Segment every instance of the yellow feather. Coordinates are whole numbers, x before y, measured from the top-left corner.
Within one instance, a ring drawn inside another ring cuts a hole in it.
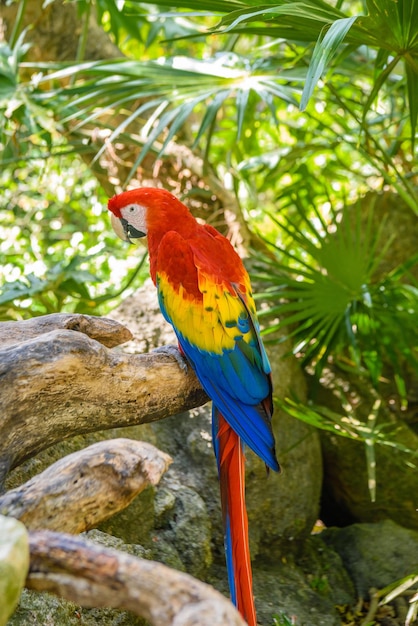
[[[242,304],[238,297],[231,294],[220,282],[215,283],[204,274],[199,272],[198,282],[203,298],[199,301],[186,292],[182,284],[175,290],[164,273],[160,273],[159,280],[159,289],[163,296],[166,310],[174,326],[186,337],[188,341],[201,350],[220,354],[226,350],[232,350],[235,345],[237,335],[242,335],[236,325],[236,321],[243,310]],[[231,321],[235,323],[231,327]]]

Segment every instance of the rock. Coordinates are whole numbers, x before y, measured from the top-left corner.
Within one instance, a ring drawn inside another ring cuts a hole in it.
[[[388,518],[406,527],[418,530],[418,474],[416,470],[416,459],[393,446],[375,444],[376,502],[372,501],[368,486],[365,444],[322,430],[321,439],[324,467],[324,476],[321,517],[327,526],[342,526],[357,522],[377,522]],[[399,445],[414,451],[418,450],[418,434],[395,413],[391,413],[387,405],[381,404],[378,425],[387,424],[386,432],[392,441],[396,441]],[[329,389],[322,388],[318,403],[328,407],[340,414],[345,413],[339,402]],[[366,422],[368,409],[373,403],[373,397],[367,397],[367,390],[361,390],[363,411],[358,409],[358,418]],[[351,380],[351,387],[351,391],[357,392]]]
[[[394,270],[398,266],[412,258],[416,254],[417,244],[417,235],[418,219],[416,214],[400,195],[393,191],[386,190],[382,192],[370,191],[361,200],[362,225],[365,229],[371,211],[373,226],[375,230],[381,229],[381,242],[390,242],[383,255],[379,260],[379,264],[375,271],[374,278],[378,279]],[[416,263],[409,268],[409,272],[416,280],[418,277],[418,267]],[[351,220],[355,220],[355,211],[353,211]]]
[[[371,587],[380,589],[404,577],[418,572],[418,532],[403,528],[391,520],[386,520],[373,524],[354,524],[345,528],[328,528],[320,534],[321,540],[330,548],[339,554],[343,563],[355,586],[358,596],[362,598],[367,597]]]
[[[253,566],[254,584],[254,592],[256,600],[258,622],[264,626],[271,626],[274,616],[280,625],[296,624],[314,626],[341,626],[341,619],[336,609],[336,605],[353,605],[355,601],[355,593],[353,585],[343,566],[340,556],[322,542],[319,536],[310,536],[304,543],[298,556],[283,557],[266,568],[259,559]],[[223,575],[223,568],[213,567],[210,572],[209,582],[227,594],[227,585]]]
[[[152,530],[154,527],[154,512],[155,488],[149,486],[137,497],[133,500],[129,506],[99,525],[99,529],[110,535],[114,536],[126,543],[135,544],[140,544],[148,547]]]
[[[393,442],[411,450],[413,454],[404,453],[395,446],[375,445],[376,466],[376,502],[372,502],[368,486],[365,444],[322,431],[321,436],[324,461],[324,484],[321,517],[327,525],[345,525],[355,522],[375,522],[388,518],[408,528],[418,530],[418,480],[416,452],[418,448],[417,412],[418,386],[416,367],[406,361],[395,341],[391,341],[387,348],[398,361],[398,369],[402,370],[409,406],[401,407],[396,380],[398,374],[391,369],[390,359],[386,359],[385,368],[379,377],[379,393],[382,400],[375,428]],[[413,285],[418,276],[418,264],[410,262],[417,253],[417,216],[396,192],[387,190],[382,192],[370,191],[360,201],[360,214],[358,202],[344,212],[343,220],[348,220],[353,232],[360,226],[360,232],[365,233],[370,226],[373,233],[381,233],[375,260],[377,264],[373,272],[373,283],[381,282],[401,265],[407,263],[408,270],[399,282]],[[339,368],[336,362],[329,363],[323,374],[320,386],[312,380],[308,394],[318,404],[333,410],[340,415],[347,415],[346,402],[351,404],[351,415],[366,425],[377,396],[369,380],[351,372],[349,367]],[[394,295],[388,294],[388,307],[394,306]],[[364,350],[363,358],[373,358],[371,354]],[[338,392],[343,401],[337,401]]]
[[[4,626],[17,605],[25,582],[29,567],[29,553],[28,534],[24,525],[17,520],[0,515],[0,626]]]
[[[211,524],[207,507],[204,500],[195,489],[185,486],[173,477],[167,477],[165,484],[165,489],[170,489],[170,493],[175,496],[173,505],[170,509],[170,513],[168,517],[166,508],[164,517],[165,521],[156,522],[156,528],[153,534],[153,558],[164,562],[168,546],[174,547],[185,572],[201,579],[206,577],[208,568],[212,563],[211,540]]]
[[[49,594],[34,592],[24,589],[21,596],[19,604],[15,612],[7,623],[7,626],[41,626],[45,625],[62,626],[80,626],[80,618],[79,607]]]
[[[369,492],[365,448],[364,443],[354,441],[326,433],[321,436],[323,446],[325,475],[324,488],[324,496],[327,503],[327,510],[324,516],[326,523],[345,525],[354,522],[376,522],[388,518],[411,529],[418,530],[418,476],[416,468],[407,463],[408,456],[390,446],[376,445],[375,449],[376,461],[376,501],[372,502]],[[414,450],[418,450],[418,437],[407,424],[397,421],[396,432],[396,441]]]
[[[310,536],[304,543],[301,552],[295,560],[296,564],[304,573],[311,589],[315,591],[332,602],[333,606],[338,605],[349,605],[353,603],[356,597],[353,583],[338,552],[324,542],[321,533]]]
[[[79,535],[91,541],[109,548],[122,551],[137,557],[147,559],[151,559],[151,551],[146,549],[140,544],[127,543],[119,538],[97,529],[93,529]]]

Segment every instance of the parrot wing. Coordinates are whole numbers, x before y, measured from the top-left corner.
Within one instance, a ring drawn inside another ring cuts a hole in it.
[[[272,410],[270,367],[260,336],[249,279],[240,259],[226,240],[210,227],[202,227],[198,241],[184,239],[177,232],[171,231],[164,236],[158,248],[156,275],[160,307],[165,317],[173,326],[181,348],[195,370],[199,380],[217,409],[240,438],[274,470],[279,471],[279,466],[275,455],[274,440],[270,423]],[[231,263],[231,271],[227,273],[237,279],[230,283],[225,279],[220,268]],[[217,260],[223,255],[221,264]]]

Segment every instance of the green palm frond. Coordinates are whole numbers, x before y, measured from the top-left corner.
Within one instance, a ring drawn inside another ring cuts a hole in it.
[[[415,587],[409,600],[409,607],[405,621],[405,626],[412,626],[417,618],[418,612],[418,593],[416,588],[418,583],[418,571],[415,569],[412,573],[405,577],[392,583],[384,588],[378,591],[379,603],[379,607],[389,603],[394,599],[404,594],[413,587]]]
[[[367,101],[366,114],[383,83],[387,82],[400,60],[404,60],[411,129],[411,138],[415,135],[418,113],[417,108],[418,72],[418,0],[404,0],[398,3],[391,0],[366,0],[367,15],[345,13],[338,8],[322,0],[306,0],[302,2],[290,0],[274,0],[261,5],[250,2],[233,3],[229,2],[203,2],[198,6],[190,0],[175,3],[177,7],[200,9],[203,12],[212,10],[222,15],[221,20],[211,31],[218,34],[227,33],[236,33],[242,35],[254,35],[296,42],[316,43],[310,62],[301,106],[305,108],[320,77],[328,68],[332,59],[338,51],[342,42],[356,47],[364,45],[387,51],[395,60],[385,67],[372,97]]]
[[[298,218],[269,216],[289,238],[285,249],[276,248],[276,258],[264,259],[257,277],[266,286],[260,297],[269,300],[270,306],[267,315],[279,317],[279,321],[271,325],[267,333],[282,331],[293,340],[293,353],[300,354],[303,364],[314,363],[319,374],[330,356],[351,360],[355,369],[368,374],[374,386],[378,384],[385,362],[389,362],[394,369],[400,395],[404,398],[403,365],[406,361],[418,372],[418,361],[416,327],[418,319],[418,290],[416,284],[400,280],[409,274],[411,266],[418,264],[418,255],[383,278],[375,279],[376,269],[390,242],[382,242],[381,229],[374,228],[371,213],[365,223],[359,208],[332,216],[328,225],[318,218]]]
[[[0,44],[0,163],[4,164],[8,161],[25,155],[20,146],[24,147],[32,135],[38,135],[47,145],[51,145],[55,126],[51,114],[40,106],[35,98],[30,97],[25,85],[20,81],[19,70],[23,59],[30,46],[24,40],[26,34],[24,30],[16,39],[12,47],[5,43]]]
[[[169,12],[159,15],[154,7],[151,20],[139,3],[132,3],[135,9],[132,24],[147,24],[137,32],[140,40],[155,36],[157,22],[167,36],[171,33],[178,39],[188,30],[201,38],[205,34],[225,39],[225,32],[252,36],[255,31],[262,37],[250,52],[215,52],[212,58],[200,60],[183,56],[161,57],[158,61],[129,59],[89,63],[77,62],[67,66],[18,63],[23,71],[36,72],[34,81],[19,84],[19,93],[24,102],[28,122],[44,128],[46,141],[54,147],[50,134],[55,122],[43,112],[54,110],[57,125],[72,123],[72,129],[78,130],[92,123],[102,125],[102,116],[106,117],[111,134],[106,143],[131,136],[134,144],[139,147],[138,157],[132,168],[132,173],[151,149],[159,157],[170,141],[186,129],[192,143],[204,145],[204,153],[208,155],[212,140],[218,134],[223,119],[234,117],[236,129],[236,140],[240,141],[245,128],[251,127],[255,98],[269,112],[271,123],[277,125],[277,108],[290,105],[306,106],[320,77],[326,72],[342,43],[346,43],[347,57],[340,55],[338,62],[341,78],[346,70],[352,75],[351,52],[362,43],[377,47],[375,77],[366,75],[370,89],[360,93],[365,102],[361,112],[354,113],[340,88],[338,94],[340,102],[357,125],[366,127],[366,118],[383,85],[390,83],[399,64],[404,62],[406,74],[396,77],[395,85],[399,95],[409,99],[409,118],[413,137],[418,115],[418,74],[417,27],[407,21],[416,17],[418,0],[406,0],[393,16],[393,24],[385,24],[385,29],[393,29],[393,35],[381,36],[375,25],[383,26],[386,3],[394,4],[391,0],[369,5],[369,16],[350,15],[321,0],[298,2],[283,0],[260,5],[249,2],[204,2],[197,5],[186,0],[175,5],[193,10],[188,12]],[[367,145],[376,146],[374,160],[381,155],[380,173],[389,184],[396,184],[399,179],[380,136],[372,137],[366,135]],[[125,28],[129,15],[122,9],[113,7],[110,19],[117,33]],[[309,48],[288,60],[286,45],[300,46],[300,41],[315,44],[312,56]],[[212,11],[220,16],[219,25],[209,31],[206,16]],[[186,31],[180,27],[178,17],[190,15]],[[110,0],[99,0],[98,11],[103,15]],[[277,54],[266,53],[265,42],[276,45]],[[15,147],[25,146],[20,137],[14,136]],[[18,80],[19,67],[13,67],[14,80]],[[69,80],[70,84],[64,87],[61,81]],[[371,63],[361,71],[369,72]],[[112,124],[109,113],[117,120]],[[403,179],[401,187],[409,187]],[[20,111],[15,116],[18,125]]]
[[[369,442],[375,444],[387,446],[398,450],[406,454],[414,460],[409,459],[409,465],[415,467],[418,462],[418,451],[400,443],[396,437],[396,426],[391,422],[376,423],[376,419],[365,423],[354,415],[340,414],[324,406],[311,403],[307,405],[291,398],[280,399],[276,398],[274,403],[291,415],[321,430],[327,431],[340,436],[365,443]],[[379,406],[380,398],[371,409],[371,415]]]
[[[335,55],[343,40],[357,18],[357,16],[336,19],[326,31],[324,36],[319,38],[316,43],[308,70],[300,105],[301,110],[305,109],[317,83]]]
[[[359,419],[352,409],[343,414],[339,414],[325,406],[317,405],[313,403],[306,404],[292,398],[287,397],[282,400],[275,398],[275,404],[291,416],[317,428],[364,444],[370,498],[372,502],[376,502],[376,446],[387,446],[405,454],[405,464],[410,468],[416,471],[418,452],[403,443],[395,425],[391,422],[379,420],[379,412],[382,402],[381,398],[377,397],[370,409],[369,417],[365,422]],[[347,401],[345,407],[350,406]]]
[[[345,17],[344,13],[325,2],[313,0],[309,0],[302,2],[291,2],[287,0],[283,0],[262,5],[254,5],[250,3],[242,3],[243,8],[231,11],[224,16],[215,30],[219,32],[226,32],[239,29],[239,32],[248,32],[261,34],[262,23],[266,27],[271,27],[270,36],[297,39],[301,41],[314,41],[320,33],[323,27],[337,19]]]
[[[214,122],[228,101],[236,103],[236,141],[240,140],[250,94],[261,100],[274,118],[278,101],[297,106],[296,89],[288,85],[288,81],[272,73],[250,67],[244,58],[228,52],[208,61],[201,61],[180,57],[155,61],[138,62],[124,59],[114,61],[85,63],[58,68],[44,64],[45,77],[39,82],[61,81],[71,76],[76,78],[70,85],[45,92],[40,97],[45,101],[66,102],[65,106],[58,106],[56,114],[61,124],[78,121],[74,128],[78,129],[98,120],[106,113],[112,112],[129,111],[112,131],[109,141],[115,141],[128,127],[138,133],[143,146],[132,168],[133,173],[159,137],[163,137],[159,154],[163,153],[169,143],[199,108],[203,113],[196,128],[194,141],[195,146],[204,135],[210,144]]]
[[[321,1],[295,2],[284,0],[268,7],[260,7],[232,12],[223,18],[218,29],[234,30],[239,27],[241,33],[254,33],[253,21],[264,22],[262,26],[258,24],[257,33],[277,37],[281,37],[295,41],[316,41],[309,67],[300,108],[305,108],[320,77],[328,67],[343,41],[356,46],[368,45],[391,52],[394,58],[383,70],[365,106],[364,113],[365,117],[381,86],[387,81],[401,59],[404,59],[411,128],[411,138],[415,136],[418,113],[417,107],[418,79],[418,0],[408,0],[398,3],[388,0],[379,1],[371,0],[367,1],[368,15],[349,16]]]

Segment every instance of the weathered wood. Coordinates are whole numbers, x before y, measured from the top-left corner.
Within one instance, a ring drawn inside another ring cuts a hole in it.
[[[155,626],[237,626],[246,625],[232,604],[216,590],[184,573],[173,570],[162,564],[137,558],[127,554],[95,545],[82,538],[49,531],[30,532],[30,569],[26,584],[28,588],[51,592],[85,607],[110,607],[128,610],[146,619]]]
[[[87,315],[77,314],[65,314],[57,313],[42,316],[20,321],[0,322],[0,349],[32,339],[42,334],[47,333],[53,330],[64,329],[78,331],[84,334],[110,348],[121,344],[132,339],[132,334],[129,329],[113,319]]]
[[[171,462],[171,458],[150,444],[143,442],[120,438],[96,443],[84,449],[69,455],[58,461],[23,485],[6,493],[0,497],[0,514],[19,519],[30,530],[42,529],[59,530],[63,532],[78,533],[91,529],[127,506],[147,486],[157,484]]]
[[[180,368],[174,357],[159,352],[139,355],[124,354],[111,350],[81,332],[59,328],[0,349],[0,483],[10,469],[53,444],[77,434],[153,421],[203,404],[208,400],[190,367],[186,372]],[[33,324],[42,324],[42,318],[34,318]]]

